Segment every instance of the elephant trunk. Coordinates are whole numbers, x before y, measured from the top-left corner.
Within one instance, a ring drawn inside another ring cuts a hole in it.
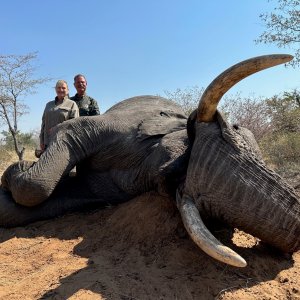
[[[76,122],[76,119],[70,120],[58,125],[53,133],[51,141],[46,151],[43,153],[38,161],[30,164],[27,162],[19,162],[9,167],[4,173],[1,178],[2,188],[11,191],[13,199],[19,204],[26,206],[35,206],[45,201],[50,196],[62,177],[66,176],[76,164],[98,150],[101,143],[99,139],[99,132],[97,132],[94,120],[91,116],[90,118],[82,118],[81,122]]]

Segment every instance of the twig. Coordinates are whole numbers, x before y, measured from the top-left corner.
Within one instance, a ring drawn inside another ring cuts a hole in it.
[[[221,298],[218,298],[222,295],[221,294],[229,290],[231,290],[239,288],[239,286],[231,286],[233,287],[229,287],[224,289],[219,292],[215,298],[217,300]]]

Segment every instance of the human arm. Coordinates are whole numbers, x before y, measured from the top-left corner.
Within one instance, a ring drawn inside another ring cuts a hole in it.
[[[74,102],[72,106],[71,109],[69,117],[69,119],[71,119],[79,117],[79,109],[76,103],[75,102],[76,101],[72,101]]]
[[[40,146],[41,150],[44,150],[45,148],[44,138],[45,128],[45,111],[43,112],[42,121],[41,128],[39,137],[40,141]]]

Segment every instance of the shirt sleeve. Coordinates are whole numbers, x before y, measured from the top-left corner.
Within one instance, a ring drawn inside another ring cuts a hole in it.
[[[39,139],[40,137],[40,144],[44,145],[42,144],[44,144],[44,140],[45,124],[45,109],[43,113],[42,120],[41,129]]]
[[[70,118],[71,119],[79,117],[79,109],[76,103],[74,102],[71,109]]]
[[[91,102],[90,115],[100,115],[100,111],[97,101],[95,99],[91,98]]]

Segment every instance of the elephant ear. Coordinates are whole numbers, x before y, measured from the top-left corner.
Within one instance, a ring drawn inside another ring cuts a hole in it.
[[[138,126],[137,139],[142,140],[155,136],[163,136],[170,133],[180,130],[185,129],[187,124],[187,120],[186,116],[172,112],[168,111],[162,111],[157,115],[155,115],[147,119],[141,121],[141,122]]]

